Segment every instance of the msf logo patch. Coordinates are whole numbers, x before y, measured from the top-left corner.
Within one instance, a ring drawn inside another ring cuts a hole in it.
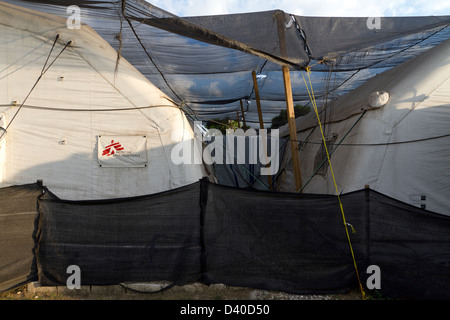
[[[104,156],[109,156],[113,155],[118,151],[125,150],[119,142],[114,142],[114,140],[111,140],[111,144],[105,147],[102,154]]]
[[[138,168],[142,168],[146,167],[148,162],[147,149],[147,136],[143,135],[123,136],[105,136],[99,135],[98,138],[97,153],[97,157],[100,167],[107,168],[129,167]]]

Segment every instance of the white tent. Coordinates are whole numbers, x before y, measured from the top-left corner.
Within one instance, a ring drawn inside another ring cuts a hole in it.
[[[183,112],[164,94],[122,57],[117,61],[118,53],[93,30],[83,23],[80,29],[68,27],[66,19],[0,2],[0,136],[0,187],[29,183],[42,179],[45,185],[59,197],[67,199],[92,199],[126,197],[159,192],[182,186],[199,180],[206,174],[202,165],[175,165],[171,159],[171,150],[180,140],[194,140],[194,133]],[[42,71],[48,69],[38,81]],[[60,37],[54,43],[57,33]]]
[[[339,192],[346,193],[363,188],[368,185],[372,189],[404,202],[450,216],[450,39],[419,56],[373,78],[348,94],[321,108],[320,115],[329,150]],[[335,194],[336,190],[327,162],[318,171],[317,169],[326,157],[316,115],[312,112],[306,116],[296,119],[300,152],[303,193],[320,193]],[[288,169],[281,175],[280,191],[294,191],[295,187],[290,162],[290,149],[284,162]],[[288,127],[284,126],[280,132],[280,136],[288,136]],[[375,99],[370,103],[370,96]]]

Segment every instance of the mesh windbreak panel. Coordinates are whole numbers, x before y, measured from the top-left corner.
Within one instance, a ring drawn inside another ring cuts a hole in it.
[[[381,291],[387,295],[393,297],[420,299],[449,299],[450,277],[450,217],[430,212],[398,201],[375,192],[371,191],[369,196],[370,208],[370,264],[379,265],[381,272]]]
[[[204,280],[209,283],[223,283],[231,285],[244,286],[304,294],[312,293],[341,292],[355,285],[357,279],[350,250],[336,196],[288,194],[240,190],[209,184],[207,202],[205,207],[204,228],[204,235],[206,262]],[[364,192],[350,194],[344,201],[348,221],[358,232],[351,235],[355,255],[359,264],[365,262],[367,250],[365,245],[366,231],[366,221]]]
[[[0,292],[9,290],[25,282],[37,280],[37,275],[36,262],[34,258],[35,236],[38,218],[37,201],[38,196],[42,193],[42,187],[38,184],[30,184],[26,185],[9,187],[0,189]]]
[[[222,282],[231,285],[245,286],[303,294],[341,292],[358,285],[355,271],[336,196],[299,195],[242,190],[208,184],[208,196],[204,206],[204,234],[205,252],[204,281],[208,283]],[[341,196],[350,238],[361,282],[364,287],[373,273],[367,269],[371,265],[380,267],[380,292],[389,297],[419,299],[449,299],[450,273],[450,218],[403,203],[374,191],[366,189]]]
[[[139,282],[163,280],[181,284],[197,281],[200,276],[200,236],[199,183],[158,194],[128,199],[105,201],[90,201],[72,202],[45,197],[40,200],[40,213],[41,217],[39,227],[40,235],[38,247],[38,262],[39,282],[43,285],[65,285],[68,277],[67,268],[72,265],[79,266],[81,273],[81,285],[101,285],[118,284],[124,282]]]
[[[39,280],[42,285],[65,285],[68,277],[67,268],[74,264],[81,268],[81,285],[107,285],[125,282],[168,281],[178,284],[201,281],[207,284],[216,283],[304,294],[344,292],[358,284],[351,250],[352,248],[362,285],[366,285],[372,273],[367,271],[368,266],[374,265],[380,268],[380,292],[390,297],[418,299],[449,299],[450,273],[450,217],[430,212],[398,201],[369,189],[349,193],[341,196],[350,239],[350,247],[336,195],[297,194],[247,190],[218,185],[203,180],[192,185],[154,195],[122,199],[87,201],[67,201],[58,199],[49,190],[41,197],[42,189],[39,185],[27,185],[0,189],[2,204],[0,208],[0,290],[4,291],[29,281]],[[39,197],[39,227],[37,223],[36,202]]]

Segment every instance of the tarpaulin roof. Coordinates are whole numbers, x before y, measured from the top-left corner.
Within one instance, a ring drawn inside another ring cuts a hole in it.
[[[315,95],[319,105],[351,90],[375,75],[401,63],[450,38],[450,16],[365,18],[361,17],[309,17],[293,15],[279,10],[239,14],[191,17],[178,17],[147,2],[138,0],[107,1],[93,0],[7,0],[7,2],[69,18],[72,14],[68,7],[75,4],[81,8],[81,22],[89,25],[96,31],[152,82],[179,104],[183,104],[184,110],[196,119],[236,117],[236,110],[240,110],[240,99],[244,101],[247,123],[258,123],[252,77],[252,70],[258,74],[259,93],[265,122],[270,123],[271,119],[285,108],[285,96],[280,64],[290,65],[294,102],[300,104],[309,104],[309,96],[299,71],[310,66]]]

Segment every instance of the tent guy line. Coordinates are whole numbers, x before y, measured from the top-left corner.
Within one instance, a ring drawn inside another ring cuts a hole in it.
[[[313,105],[314,111],[316,115],[323,143],[325,149],[330,171],[335,189],[342,217],[344,227],[346,234],[355,272],[358,282],[362,299],[365,300],[366,296],[360,277],[359,272],[351,239],[348,230],[349,225],[355,233],[353,226],[351,224],[347,223],[339,189],[336,179],[331,161],[331,155],[328,150],[327,143],[321,122],[320,117],[317,106],[312,83],[310,75],[311,72],[308,70],[307,74],[309,82],[309,86],[302,71],[302,76],[307,90]],[[364,116],[365,112],[364,111],[361,115],[353,125],[343,137],[341,140],[342,142],[346,137],[356,125],[363,116]],[[301,193],[306,185],[309,181],[305,185],[298,190],[297,193]],[[323,165],[323,161],[319,168]],[[337,149],[335,148],[333,151]],[[313,175],[315,175],[315,171]]]
[[[0,136],[0,139],[7,133],[8,129],[13,122],[16,117],[31,94],[36,87],[37,85],[44,75],[50,68],[54,63],[66,49],[68,46],[73,45],[73,41],[71,40],[68,41],[63,48],[48,66],[47,68],[46,68],[48,61],[55,46],[55,45],[60,37],[60,36],[59,32],[55,37],[53,44],[46,60],[44,64],[41,72],[38,78],[24,99],[21,105],[16,112],[7,125]]]
[[[448,137],[450,137],[450,133],[447,134],[419,139],[403,141],[390,142],[382,143],[327,143],[327,145],[332,146],[362,147],[369,146],[384,146],[395,145],[404,144],[415,143],[432,140],[440,139]],[[300,140],[293,140],[300,143],[303,145],[308,144],[323,144],[323,142],[316,141]],[[290,138],[285,138],[288,139]]]
[[[182,108],[175,105],[161,105],[145,106],[139,107],[127,108],[107,109],[109,108],[101,109],[73,109],[65,108],[47,107],[31,105],[22,105],[23,108],[30,109],[35,109],[47,111],[56,111],[83,112],[100,112],[123,111],[135,111],[141,109],[164,108],[173,108],[182,110],[180,109]],[[9,104],[5,105],[5,104],[1,105],[0,103],[0,107],[10,107],[14,105]]]

